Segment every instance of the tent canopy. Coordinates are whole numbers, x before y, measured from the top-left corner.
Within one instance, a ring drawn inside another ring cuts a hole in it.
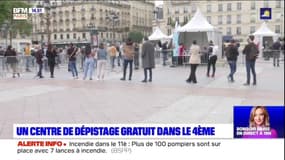
[[[266,22],[263,22],[261,26],[257,31],[253,33],[253,35],[258,36],[277,36],[277,34],[270,30],[267,25]]]
[[[153,33],[149,36],[149,40],[158,40],[169,39],[169,37],[162,32],[159,28],[160,27],[156,27]]]
[[[215,27],[208,23],[208,22],[199,9],[198,7],[197,10],[192,19],[185,25],[178,29],[178,32],[197,32],[210,31],[214,31],[215,29]]]

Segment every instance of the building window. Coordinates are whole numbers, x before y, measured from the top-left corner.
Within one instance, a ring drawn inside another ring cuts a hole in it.
[[[236,22],[237,24],[241,24],[241,15],[237,15],[237,20],[236,18],[237,21]]]
[[[218,24],[223,24],[223,19],[221,18],[223,18],[221,14],[219,17],[218,15]]]
[[[44,35],[41,35],[41,40],[44,40]]]
[[[255,10],[256,9],[255,5],[255,1],[251,1],[251,10]]]
[[[175,14],[179,14],[179,8],[176,8],[175,10]]]
[[[69,34],[66,34],[66,38],[69,39],[70,38]]]
[[[184,7],[184,13],[188,13],[188,8],[186,7]]]
[[[192,13],[195,13],[196,11],[196,6],[194,5],[191,6]]]
[[[54,40],[58,39],[57,38],[57,35],[55,33],[54,35]]]
[[[231,31],[231,27],[227,27],[226,32],[227,35],[232,35]]]
[[[251,23],[255,23],[256,21],[256,16],[253,12],[250,16],[250,21]]]
[[[211,11],[211,5],[207,5],[207,12],[210,13]]]
[[[232,9],[232,5],[233,4],[229,3],[227,5],[227,11],[231,11]]]
[[[243,3],[239,2],[237,4],[237,10],[241,10],[242,8],[242,4]]]
[[[231,24],[231,15],[227,15],[227,24]]]
[[[251,26],[250,29],[250,34],[254,33],[255,31],[255,26]]]
[[[236,29],[236,33],[237,35],[241,35],[241,27],[237,27]]]
[[[82,33],[82,38],[85,39],[86,38],[86,34],[84,33]]]
[[[275,3],[276,3],[276,8],[281,8],[281,0],[277,0]]]
[[[101,31],[101,38],[104,38],[104,35]]]
[[[218,10],[219,12],[223,11],[223,4],[219,4],[218,6]]]
[[[269,2],[266,0],[264,2],[264,7],[267,8],[269,7]]]
[[[207,16],[207,20],[211,25],[211,16]]]
[[[76,33],[73,33],[73,39],[76,39]]]
[[[280,25],[276,25],[275,28],[275,33],[281,33],[281,29]]]
[[[62,41],[63,37],[63,34],[60,34],[60,38]]]
[[[179,17],[176,17],[175,20],[175,22],[176,20],[179,25]]]

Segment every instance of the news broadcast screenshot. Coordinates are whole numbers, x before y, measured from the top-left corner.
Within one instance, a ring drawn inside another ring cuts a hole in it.
[[[244,0],[240,1],[224,0],[176,0],[159,1],[153,0],[0,0],[0,159],[7,160],[184,160],[196,159],[231,160],[284,160],[284,113],[284,0]]]

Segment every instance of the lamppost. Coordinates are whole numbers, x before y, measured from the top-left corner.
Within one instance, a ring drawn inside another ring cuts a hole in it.
[[[280,29],[281,27],[281,38],[283,36],[284,39],[284,23],[283,25],[284,21],[284,13],[281,13],[280,18],[281,24]],[[282,34],[282,32],[283,32],[283,33]]]
[[[93,45],[94,46],[98,46],[98,30],[96,28],[95,24],[91,23],[90,22],[87,26],[88,29],[90,33],[90,39],[91,47]]]
[[[156,26],[158,26],[158,8],[156,7],[153,12],[154,16],[154,18]]]
[[[44,0],[43,4],[41,5],[39,5],[39,7],[43,7],[45,9],[46,13],[46,18],[45,16],[46,24],[47,40],[47,44],[50,44],[51,42],[51,34],[50,30],[51,20],[51,15],[50,13],[51,9],[57,8],[55,6],[50,4],[50,0]]]
[[[111,12],[110,15],[109,14],[106,18],[106,20],[110,20],[112,23],[112,37],[114,41],[115,39],[115,29],[114,28],[116,23],[119,22],[119,15],[118,17],[117,13],[113,12]]]
[[[5,48],[7,48],[7,44],[8,34],[10,28],[10,24],[9,24],[8,20],[5,20],[3,24],[2,23],[1,31],[5,34],[3,34],[5,38]]]

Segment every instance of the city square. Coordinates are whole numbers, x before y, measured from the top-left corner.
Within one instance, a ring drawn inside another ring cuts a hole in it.
[[[250,106],[255,105],[284,106],[284,51],[278,50],[280,54],[280,62],[279,67],[273,65],[273,57],[266,55],[267,47],[271,47],[278,38],[284,37],[284,2],[278,1],[240,1],[216,1],[212,2],[204,1],[164,1],[158,8],[153,1],[102,1],[98,2],[80,1],[46,1],[42,4],[35,4],[45,9],[44,13],[31,15],[29,19],[31,23],[30,37],[12,30],[16,22],[0,19],[1,35],[0,44],[5,50],[9,44],[13,46],[18,54],[18,75],[6,64],[7,57],[0,55],[0,139],[13,139],[13,124],[24,124],[43,123],[56,124],[73,123],[80,124],[88,123],[96,124],[100,123],[111,124],[134,123],[195,124],[229,124],[233,122],[233,106]],[[207,65],[208,57],[197,68],[197,83],[187,83],[186,80],[190,75],[189,55],[185,53],[183,63],[173,66],[174,52],[178,47],[174,42],[170,42],[173,46],[167,50],[168,58],[165,66],[161,50],[156,48],[155,54],[155,66],[151,82],[141,83],[144,78],[144,70],[142,66],[142,55],[143,37],[151,37],[157,28],[166,35],[162,38],[149,39],[156,45],[161,41],[174,41],[174,33],[188,23],[198,12],[209,26],[214,26],[218,36],[214,36],[217,40],[211,39],[204,30],[203,37],[185,35],[184,42],[188,52],[193,40],[198,40],[198,44],[202,48],[213,40],[215,45],[219,45],[219,51],[217,55],[216,74],[212,76],[207,75]],[[116,62],[112,68],[112,59],[108,56],[106,61],[105,76],[103,80],[97,80],[95,69],[92,78],[84,80],[84,56],[78,55],[76,60],[79,73],[76,77],[69,72],[68,45],[72,43],[79,48],[95,47],[102,43],[107,47],[125,43],[131,36],[133,32],[133,41],[139,44],[138,58],[139,64],[134,70],[131,80],[123,78],[123,57],[119,67]],[[265,25],[272,35],[256,35],[256,38],[267,37],[266,41],[261,40],[259,49],[263,50],[258,57],[255,64],[257,81],[255,85],[251,83],[245,87],[247,77],[245,57],[241,52],[247,43],[248,36],[255,33]],[[45,48],[50,44],[57,48],[63,49],[61,63],[55,66],[54,76],[50,74],[47,68],[47,62],[44,62],[42,74],[38,74],[39,68],[35,60],[27,60],[27,57],[34,58],[30,50],[28,56],[24,53],[27,42],[31,44],[30,49],[34,49],[38,47]],[[222,44],[229,44],[231,40],[236,40],[240,45],[234,82],[229,80],[230,68]],[[271,20],[259,20],[259,9],[263,7],[271,7],[274,16]],[[250,11],[245,13],[245,9]]]

